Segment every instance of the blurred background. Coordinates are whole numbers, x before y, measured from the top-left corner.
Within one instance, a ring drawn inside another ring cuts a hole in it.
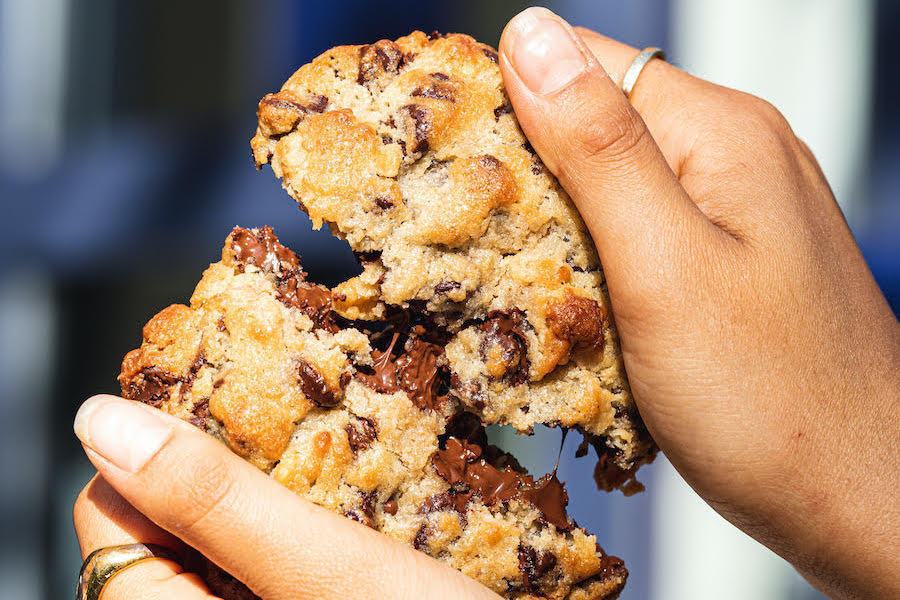
[[[216,258],[231,226],[272,224],[283,240],[301,253],[312,278],[330,285],[356,269],[350,250],[326,232],[315,232],[271,174],[254,170],[249,148],[258,98],[279,87],[293,70],[332,45],[394,38],[415,29],[466,32],[495,45],[504,23],[527,3],[515,1],[389,2],[346,0],[323,2],[130,2],[54,0],[0,0],[0,465],[0,599],[32,600],[71,597],[81,561],[71,524],[72,500],[93,473],[70,429],[75,409],[91,393],[119,391],[115,379],[124,353],[140,344],[141,326],[162,307],[187,300],[203,269]],[[819,158],[873,271],[896,311],[900,306],[900,78],[891,44],[900,32],[900,3],[893,0],[561,0],[544,3],[567,19],[637,46],[662,45],[672,61],[703,77],[761,95],[779,107]],[[689,490],[662,456],[639,474],[648,491],[630,498],[593,490],[589,460],[574,461],[575,435],[564,448],[559,476],[569,484],[572,512],[611,552],[624,557],[632,575],[622,599],[821,599],[786,563],[725,523]],[[552,470],[560,433],[541,429],[533,439],[497,434],[535,472]]]

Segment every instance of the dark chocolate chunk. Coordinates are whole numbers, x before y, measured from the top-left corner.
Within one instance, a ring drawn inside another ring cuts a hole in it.
[[[528,502],[541,512],[540,521],[553,525],[562,532],[572,528],[566,512],[567,494],[554,473],[546,475],[536,482],[531,476],[518,472],[508,463],[502,470],[485,458],[481,445],[449,436],[444,447],[432,457],[432,463],[438,475],[451,484],[458,494],[470,497],[476,494],[487,507],[517,499]]]
[[[237,227],[233,229],[230,238],[230,247],[239,269],[242,273],[246,265],[252,265],[265,272],[279,274],[290,275],[300,271],[300,262],[295,253],[281,244],[270,226],[266,226],[257,230],[253,230]]]
[[[541,478],[531,487],[521,490],[521,497],[529,502],[541,511],[545,522],[552,524],[563,532],[572,528],[569,522],[565,507],[568,501],[567,493],[554,472]]]
[[[316,405],[322,408],[330,408],[336,406],[340,399],[334,391],[329,388],[322,375],[317,371],[308,363],[301,359],[298,363],[297,373],[301,388],[307,399]]]
[[[413,124],[412,138],[415,143],[409,150],[413,153],[418,153],[427,151],[429,147],[428,138],[431,132],[432,125],[427,110],[415,104],[409,104],[401,108],[409,117]]]
[[[431,77],[439,81],[445,81],[449,80],[449,76],[447,74],[440,72],[434,72],[430,74]]]
[[[414,97],[424,97],[451,102],[455,102],[456,96],[456,90],[453,86],[439,82],[435,82],[422,87],[416,87],[410,95]]]
[[[445,280],[440,282],[434,286],[434,292],[438,294],[442,294],[461,287],[460,283],[455,281]]]
[[[300,310],[307,314],[313,322],[314,327],[325,329],[334,333],[338,330],[334,322],[333,299],[330,291],[323,287],[304,281],[300,276],[292,276],[276,282],[276,288],[278,292],[278,299],[286,305]]]
[[[490,61],[496,64],[499,62],[498,55],[497,51],[492,48],[486,46],[482,46],[481,50],[484,55],[488,57]]]
[[[371,442],[377,439],[378,430],[376,424],[371,420],[367,418],[359,418],[355,420],[357,425],[349,423],[345,426],[345,430],[348,436],[348,443],[355,456],[359,451],[367,449]]]
[[[360,50],[357,83],[363,85],[377,78],[383,73],[397,74],[407,60],[397,44],[389,40],[381,40],[374,44],[362,46]]]
[[[395,515],[398,509],[398,505],[397,501],[393,498],[384,503],[383,509],[385,513],[391,515]]]
[[[485,333],[481,349],[484,359],[498,358],[504,368],[504,376],[509,378],[513,385],[524,383],[528,377],[528,371],[527,344],[524,329],[526,320],[523,312],[517,309],[507,311],[493,311],[488,314],[488,318],[479,328]]]
[[[137,378],[129,383],[127,389],[123,390],[123,394],[126,398],[144,403],[154,407],[158,407],[169,398],[169,387],[179,382],[180,378],[155,366],[150,366],[142,368]]]
[[[505,114],[509,114],[513,112],[513,109],[510,103],[507,102],[494,109],[493,113],[497,122],[501,116]]]
[[[385,351],[372,351],[373,363],[372,367],[360,367],[356,377],[373,389],[381,393],[392,393],[403,390],[418,407],[424,409],[439,409],[447,399],[446,382],[449,378],[448,371],[444,363],[444,351],[441,346],[426,341],[421,337],[425,330],[419,326],[409,333],[407,340],[402,349],[395,358],[393,354],[400,335],[399,331],[394,332],[390,344]]]
[[[531,593],[539,592],[538,580],[542,577],[556,565],[557,561],[556,555],[550,551],[538,551],[534,548],[530,546],[520,544],[518,551],[519,569],[523,577],[523,587],[526,592]]]
[[[375,197],[374,201],[377,206],[383,210],[391,209],[394,205],[393,201],[388,198],[383,197],[379,196]]]

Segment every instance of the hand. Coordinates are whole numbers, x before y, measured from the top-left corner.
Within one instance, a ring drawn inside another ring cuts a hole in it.
[[[646,66],[628,102],[617,83],[638,51],[586,30],[575,30],[546,9],[529,9],[511,21],[501,39],[500,63],[507,89],[522,127],[534,147],[574,200],[595,240],[604,269],[633,392],[649,430],[672,463],[702,497],[729,520],[792,562],[818,588],[837,597],[900,598],[900,327],[870,273],[814,157],[775,108],[760,99],[697,79],[657,59]]]
[[[109,396],[98,396],[84,403],[76,418],[75,429],[98,473],[78,497],[74,511],[75,525],[83,557],[100,547],[138,542],[155,543],[182,552],[185,542],[244,583],[265,600],[372,598],[497,599],[493,593],[460,573],[431,558],[351,520],[301,499],[202,431],[185,422],[147,406]],[[134,565],[111,579],[104,591],[103,600],[138,598],[193,600],[213,597],[201,579],[168,560],[151,560]]]

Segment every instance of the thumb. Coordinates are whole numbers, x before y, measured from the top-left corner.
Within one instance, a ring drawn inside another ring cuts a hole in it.
[[[506,87],[520,123],[530,142],[575,202],[594,239],[616,304],[616,296],[630,291],[645,297],[647,284],[668,285],[673,281],[660,281],[658,274],[684,273],[688,255],[721,232],[700,211],[682,187],[641,118],[571,26],[549,10],[535,7],[521,12],[505,28],[500,44],[501,66]]]

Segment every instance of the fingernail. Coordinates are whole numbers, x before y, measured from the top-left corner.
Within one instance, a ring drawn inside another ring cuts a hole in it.
[[[121,469],[135,474],[159,451],[172,434],[172,426],[157,415],[133,402],[109,396],[95,396],[86,401],[80,408],[75,418],[74,429],[77,436],[85,445]]]
[[[533,92],[540,95],[545,95],[562,89],[579,76],[587,67],[587,61],[582,51],[577,44],[573,34],[564,21],[547,9],[533,7],[521,12],[509,23],[511,49],[506,54],[523,83]]]

